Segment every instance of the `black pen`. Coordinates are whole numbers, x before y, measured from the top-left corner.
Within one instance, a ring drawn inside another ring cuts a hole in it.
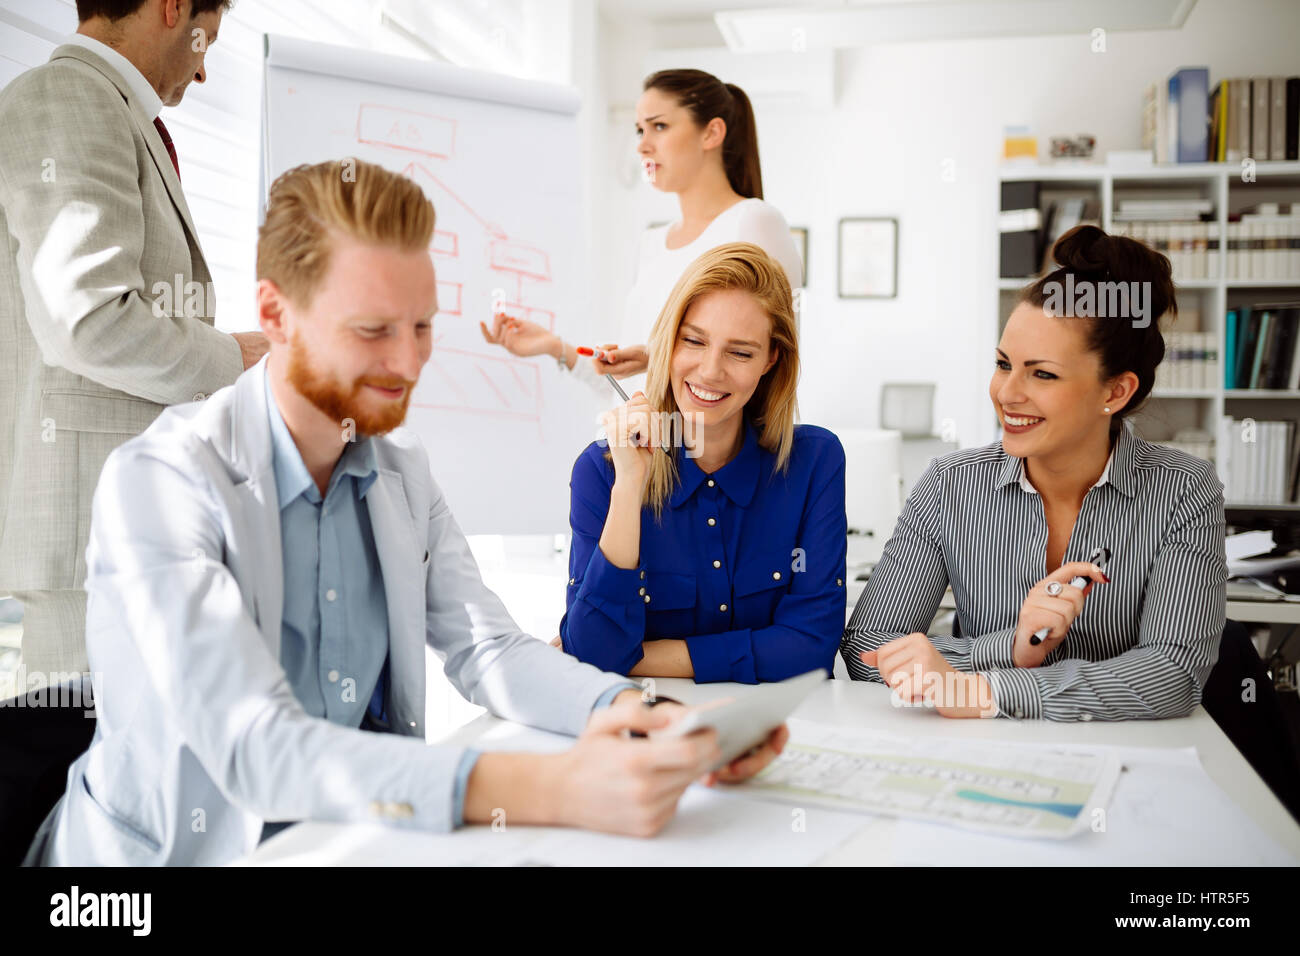
[[[1111,553],[1109,549],[1102,547],[1094,550],[1088,560],[1097,566],[1104,572]],[[1050,627],[1043,627],[1030,637],[1029,643],[1034,646],[1040,645],[1050,632]],[[1087,587],[1091,579],[1083,576],[1076,576],[1069,582],[1072,587],[1082,590]]]

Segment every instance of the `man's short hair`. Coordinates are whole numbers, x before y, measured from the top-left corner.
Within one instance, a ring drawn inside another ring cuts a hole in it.
[[[368,162],[351,158],[292,168],[277,178],[270,189],[265,219],[259,231],[256,266],[258,279],[270,279],[293,303],[308,304],[328,269],[331,250],[331,233],[336,232],[358,241],[409,251],[427,249],[432,242],[436,215],[433,205],[413,180]]]
[[[118,21],[138,11],[149,0],[75,0],[79,22],[84,22],[96,16],[102,16],[114,22]],[[191,18],[217,10],[228,11],[233,4],[233,0],[191,0]]]

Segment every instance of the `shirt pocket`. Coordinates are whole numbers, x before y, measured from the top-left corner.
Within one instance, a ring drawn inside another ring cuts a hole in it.
[[[647,569],[642,599],[646,604],[646,639],[673,638],[683,638],[693,636],[695,632],[695,610],[698,602],[696,574],[676,571],[659,571]]]
[[[742,628],[754,628],[771,626],[779,600],[788,592],[791,581],[790,560],[788,553],[777,553],[749,560],[736,573],[733,586],[735,609],[734,626]]]

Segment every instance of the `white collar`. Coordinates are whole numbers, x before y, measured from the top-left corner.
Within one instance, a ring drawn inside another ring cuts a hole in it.
[[[1027,477],[1027,471],[1023,458],[1021,461],[1019,480],[1020,487],[1025,491],[1032,494],[1038,494],[1037,489],[1032,485]],[[1094,488],[1106,485],[1109,481],[1109,476],[1114,458],[1114,450],[1112,450],[1102,473],[1098,480],[1092,487]]]
[[[137,67],[118,51],[96,39],[76,32],[65,41],[96,54],[106,61],[120,76],[137,100],[146,117],[151,121],[157,118],[161,111],[163,104],[158,94]]]

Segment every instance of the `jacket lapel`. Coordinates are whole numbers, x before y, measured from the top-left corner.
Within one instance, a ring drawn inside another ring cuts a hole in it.
[[[239,518],[243,533],[227,544],[232,548],[248,549],[241,556],[241,566],[256,570],[254,579],[240,581],[241,588],[251,588],[253,613],[268,645],[279,660],[283,605],[283,574],[279,503],[274,474],[270,428],[266,398],[267,359],[263,358],[258,364],[237,379],[225,452],[233,469],[245,478],[235,487],[241,503]]]

